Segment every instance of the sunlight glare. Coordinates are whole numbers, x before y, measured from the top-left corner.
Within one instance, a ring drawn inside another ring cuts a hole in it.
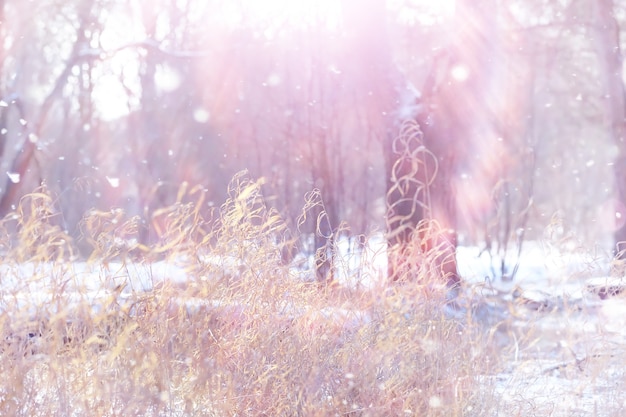
[[[449,18],[454,14],[456,7],[456,0],[387,0],[387,4],[390,9],[395,10],[399,12],[399,19],[406,24],[413,24],[417,23],[428,26],[438,24],[443,19]]]
[[[240,0],[239,5],[240,11],[244,19],[270,23],[279,25],[285,23],[292,25],[317,26],[321,25],[327,28],[336,26],[340,2],[336,0]]]
[[[465,65],[461,64],[457,64],[452,67],[451,72],[451,76],[456,80],[460,82],[466,81],[469,77],[470,76],[470,72],[469,68]]]

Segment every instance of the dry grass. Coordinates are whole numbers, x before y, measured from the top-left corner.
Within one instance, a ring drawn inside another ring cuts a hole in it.
[[[459,416],[497,415],[504,411],[493,379],[516,349],[533,346],[532,330],[516,331],[510,319],[475,322],[470,307],[466,316],[454,319],[444,316],[445,288],[423,284],[433,281],[426,276],[373,290],[355,289],[301,279],[283,260],[284,247],[294,245],[296,232],[288,230],[279,215],[265,206],[258,183],[239,175],[233,180],[228,201],[208,219],[201,214],[202,191],[183,187],[176,203],[155,213],[159,241],[151,248],[136,244],[137,222],[118,211],[87,213],[82,226],[86,241],[94,247],[90,263],[100,266],[99,275],[85,277],[75,268],[73,242],[55,223],[53,200],[44,189],[23,199],[18,209],[4,220],[2,284],[0,290],[0,415],[13,416],[390,416],[402,415]],[[155,280],[147,291],[132,286],[127,278],[137,268],[150,269],[149,261],[159,259],[185,266],[189,280]],[[31,294],[45,292],[44,302],[35,302]],[[113,267],[114,262],[122,262],[122,269]]]

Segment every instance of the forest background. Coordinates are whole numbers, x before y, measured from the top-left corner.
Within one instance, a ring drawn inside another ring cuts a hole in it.
[[[267,206],[275,208],[291,227],[318,237],[315,247],[339,233],[362,235],[386,230],[392,165],[399,156],[394,144],[406,120],[418,120],[427,150],[433,153],[444,185],[434,189],[448,208],[433,216],[458,233],[459,242],[498,252],[532,238],[610,250],[621,240],[625,216],[620,179],[624,170],[624,97],[622,51],[626,3],[607,0],[525,0],[403,1],[319,2],[158,0],[149,2],[136,0],[16,1],[0,1],[0,100],[0,166],[5,182],[0,184],[0,215],[10,213],[23,195],[44,184],[54,197],[54,221],[73,238],[86,257],[92,248],[80,229],[87,211],[119,209],[139,226],[123,239],[146,244],[160,240],[159,209],[191,197],[180,190],[182,184],[201,187],[207,198],[202,203],[207,214],[226,199],[229,180],[242,169],[263,180],[262,191]],[[297,224],[307,199],[317,211]]]

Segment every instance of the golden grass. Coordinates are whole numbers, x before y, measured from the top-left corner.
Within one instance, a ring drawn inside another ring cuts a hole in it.
[[[202,191],[183,187],[176,203],[155,213],[159,241],[149,248],[135,243],[137,219],[126,219],[121,211],[88,212],[81,226],[86,239],[94,248],[90,263],[103,266],[88,286],[74,267],[76,253],[71,239],[54,222],[53,200],[44,189],[24,198],[17,210],[3,221],[2,245],[4,268],[0,288],[0,416],[471,416],[500,415],[502,405],[488,376],[495,376],[516,348],[533,345],[532,337],[518,337],[507,320],[486,325],[474,322],[470,308],[466,317],[447,318],[442,307],[446,301],[446,286],[432,286],[427,275],[373,290],[349,288],[300,278],[283,261],[284,246],[294,245],[298,233],[288,230],[278,214],[264,205],[260,184],[240,174],[233,181],[227,202],[208,219],[202,214]],[[149,261],[159,259],[186,266],[188,281],[156,280],[148,292],[132,287],[123,279],[136,268],[150,268]],[[18,301],[34,289],[48,293],[47,301],[34,306]],[[115,261],[125,264],[121,271],[112,266]],[[97,300],[90,296],[100,286]]]

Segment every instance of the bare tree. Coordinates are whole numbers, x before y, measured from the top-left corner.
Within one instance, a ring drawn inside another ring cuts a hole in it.
[[[20,149],[12,159],[9,170],[12,175],[6,181],[0,201],[0,213],[6,214],[15,202],[18,195],[20,186],[30,170],[38,171],[37,167],[33,167],[33,162],[39,139],[42,135],[46,126],[50,122],[51,112],[55,103],[63,97],[63,91],[74,68],[86,63],[95,58],[88,50],[88,41],[87,36],[88,28],[95,21],[92,14],[93,0],[84,0],[76,4],[76,11],[79,21],[72,49],[60,73],[54,82],[51,90],[39,107],[36,118],[23,116],[22,123],[26,128],[27,134],[23,135]],[[16,107],[21,108],[21,95],[17,94],[11,101]],[[38,175],[41,182],[41,171]]]
[[[382,144],[385,165],[388,211],[389,274],[394,279],[404,279],[416,272],[410,269],[423,267],[427,257],[423,254],[437,252],[438,274],[451,282],[458,282],[454,257],[455,240],[443,235],[455,228],[449,175],[455,163],[446,153],[454,148],[448,141],[452,138],[446,134],[436,137],[434,132],[423,133],[423,129],[427,128],[429,115],[423,115],[419,123],[414,118],[419,115],[413,111],[407,111],[405,107],[416,108],[424,106],[424,98],[412,90],[407,81],[395,65],[387,29],[385,0],[369,0],[365,3],[345,0],[343,4],[345,23],[352,41],[351,47],[354,66],[351,75],[362,93],[359,98],[366,111],[366,118],[376,127],[379,140]],[[436,223],[442,228],[436,232],[425,230]],[[435,86],[429,86],[429,93],[435,93]]]
[[[620,42],[620,28],[614,14],[615,8],[613,0],[600,0],[592,2],[593,12],[595,48],[599,57],[600,73],[602,78],[603,102],[603,111],[605,112],[611,137],[617,148],[617,155],[614,166],[615,174],[617,207],[615,207],[616,224],[614,237],[616,254],[619,259],[623,259],[626,253],[626,183],[626,120],[625,91],[623,77],[623,57]]]

